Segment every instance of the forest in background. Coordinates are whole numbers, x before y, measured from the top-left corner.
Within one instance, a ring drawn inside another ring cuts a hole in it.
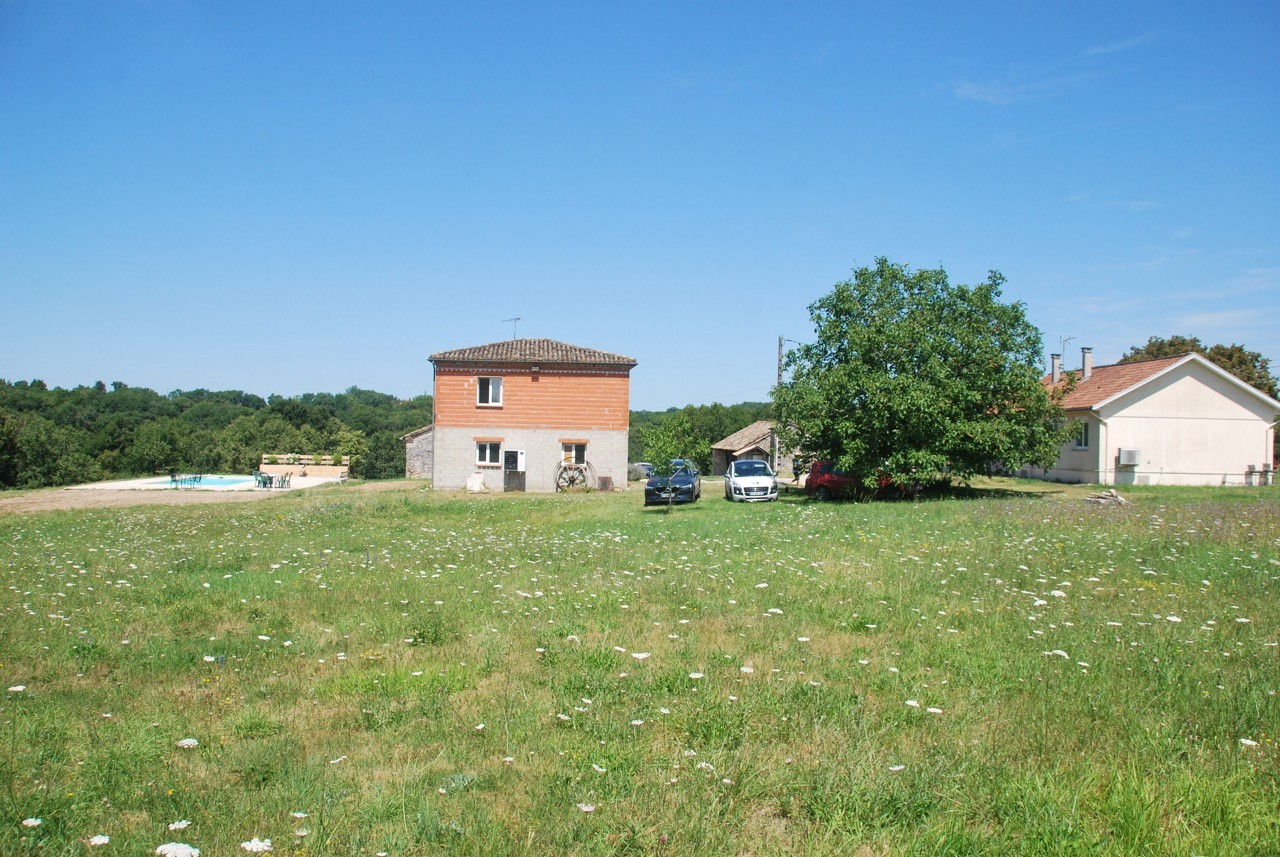
[[[177,390],[165,395],[119,382],[66,389],[49,387],[40,381],[0,382],[0,488],[30,488],[72,484],[180,470],[186,472],[248,474],[260,464],[262,454],[285,453],[351,456],[356,475],[376,479],[404,476],[404,449],[399,437],[432,421],[432,396],[424,395],[407,400],[354,386],[341,394],[311,393],[293,397],[262,397],[240,391]]]
[[[409,399],[353,387],[344,392],[262,397],[241,391],[178,390],[165,394],[117,382],[67,388],[50,387],[40,380],[11,382],[0,379],[0,489],[49,487],[170,472],[249,474],[266,454],[351,455],[353,474],[366,480],[403,477],[406,453],[400,437],[432,422],[433,397],[425,394]],[[769,414],[769,403],[716,404],[631,412],[630,461],[644,460],[644,437],[654,428],[672,420],[688,438],[688,456],[709,469],[711,444]]]

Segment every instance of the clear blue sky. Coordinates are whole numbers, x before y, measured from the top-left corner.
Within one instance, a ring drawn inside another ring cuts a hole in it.
[[[430,353],[509,338],[517,315],[519,332],[634,356],[633,408],[766,399],[775,376],[777,338],[810,339],[807,305],[879,255],[916,268],[943,265],[954,282],[977,283],[994,267],[1007,275],[1006,299],[1024,301],[1050,352],[1069,335],[1067,366],[1090,344],[1100,364],[1157,334],[1242,344],[1280,363],[1280,7],[1276,2],[877,3],[649,3],[225,2],[0,0],[0,377],[66,386],[116,380],[153,389],[242,389],[263,395],[369,388],[406,397],[431,391]]]

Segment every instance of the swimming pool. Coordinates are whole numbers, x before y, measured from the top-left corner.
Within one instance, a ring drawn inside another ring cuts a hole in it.
[[[254,484],[254,476],[203,475],[198,484],[190,487],[203,488],[249,487]],[[147,484],[158,487],[168,487],[173,483],[170,478],[166,477],[161,479],[153,480]]]

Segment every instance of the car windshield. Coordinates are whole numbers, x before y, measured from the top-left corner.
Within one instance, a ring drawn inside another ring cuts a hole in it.
[[[746,460],[734,462],[733,466],[734,474],[741,477],[750,476],[770,476],[772,473],[767,463],[759,460]]]

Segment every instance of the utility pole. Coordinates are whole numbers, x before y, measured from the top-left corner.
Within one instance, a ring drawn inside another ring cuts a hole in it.
[[[783,374],[783,349],[784,337],[779,334],[777,349],[777,385],[781,386]]]
[[[776,476],[779,467],[780,451],[777,433],[777,423],[775,419],[773,428],[771,432],[772,460],[771,464]],[[781,386],[783,378],[783,349],[784,337],[779,334],[777,348],[777,385]]]

